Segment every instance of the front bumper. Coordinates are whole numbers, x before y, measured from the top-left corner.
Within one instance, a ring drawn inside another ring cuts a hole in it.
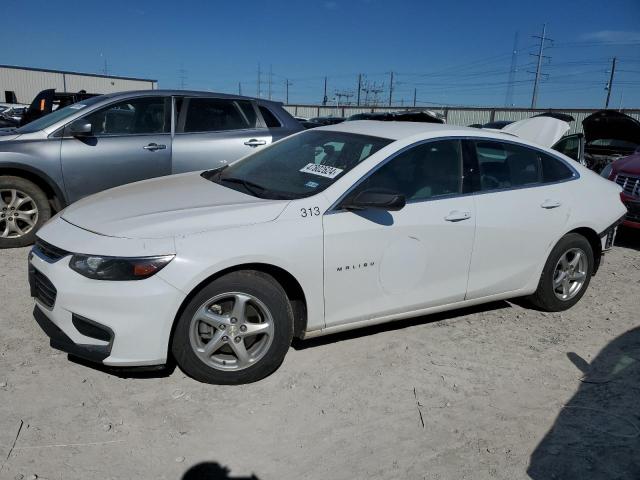
[[[68,255],[53,262],[34,248],[29,261],[29,276],[35,301],[34,318],[50,338],[51,346],[84,359],[114,366],[129,366],[158,365],[166,363],[171,330],[175,316],[185,297],[183,293],[157,276],[137,281],[101,281],[88,279],[70,269]]]

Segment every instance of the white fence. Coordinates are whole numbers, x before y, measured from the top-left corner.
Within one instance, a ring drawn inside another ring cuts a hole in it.
[[[582,131],[582,120],[598,109],[533,109],[511,108],[476,108],[444,107],[434,107],[432,108],[419,108],[423,110],[429,110],[443,115],[447,123],[464,126],[474,124],[483,124],[496,120],[510,120],[514,121],[530,117],[536,114],[546,112],[566,113],[574,117],[576,121],[571,123],[571,133],[578,133]],[[285,105],[285,109],[294,116],[308,118],[323,116],[330,116],[347,117],[356,113],[410,110],[415,108],[385,107],[368,107],[346,106],[342,107],[310,105]],[[622,112],[640,121],[640,109],[621,109]]]

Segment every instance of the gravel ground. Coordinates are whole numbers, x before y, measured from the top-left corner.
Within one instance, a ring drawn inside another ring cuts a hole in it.
[[[133,375],[101,370],[69,360],[67,355],[52,350],[33,318],[26,277],[27,248],[0,252],[0,479],[127,479],[134,478],[177,479],[211,478],[307,479],[400,478],[405,479],[640,478],[640,334],[638,314],[640,303],[640,232],[623,232],[615,249],[607,255],[587,294],[575,308],[561,314],[545,314],[506,301],[298,343],[291,348],[281,368],[267,379],[245,387],[199,385],[178,370]]]

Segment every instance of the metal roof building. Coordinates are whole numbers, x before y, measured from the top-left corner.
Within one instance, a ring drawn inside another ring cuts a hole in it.
[[[89,93],[108,93],[129,90],[157,89],[157,80],[66,71],[5,65],[0,65],[0,102],[4,101],[12,95],[8,92],[14,92],[18,102],[29,104],[41,90],[53,88],[60,92],[76,92],[83,90]]]

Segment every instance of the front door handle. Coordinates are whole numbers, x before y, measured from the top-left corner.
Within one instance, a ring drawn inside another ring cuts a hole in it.
[[[449,216],[444,217],[445,220],[451,222],[457,222],[467,220],[471,218],[471,213],[469,212],[463,212],[455,210],[450,212]]]
[[[561,206],[563,204],[559,201],[550,199],[546,199],[540,206],[545,209],[551,209],[556,208]]]
[[[253,147],[261,146],[266,144],[266,140],[251,139],[243,143],[245,145]]]
[[[162,150],[166,149],[166,145],[153,143],[151,143],[143,147],[143,149],[151,151]]]

